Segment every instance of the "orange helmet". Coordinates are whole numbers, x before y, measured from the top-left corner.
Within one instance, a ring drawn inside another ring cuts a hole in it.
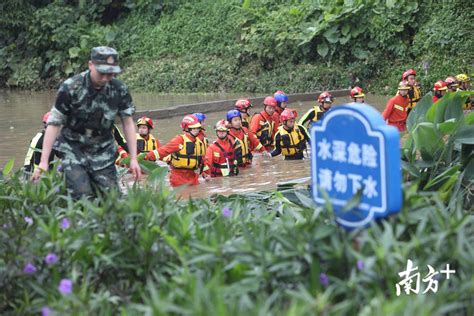
[[[296,119],[297,115],[297,114],[296,110],[290,109],[284,109],[280,116],[280,120],[282,121],[286,121],[290,119]]]
[[[214,129],[217,131],[229,131],[229,122],[223,119],[220,119],[215,125]]]
[[[44,114],[42,120],[44,124],[46,124],[48,120],[49,116],[50,118],[51,112],[48,112]]]
[[[136,123],[138,127],[140,125],[145,125],[147,126],[151,129],[155,128],[154,127],[153,120],[148,117],[144,116],[140,118],[139,118]]]
[[[434,85],[433,91],[443,91],[448,89],[447,86],[446,82],[445,82],[442,80],[438,80]]]
[[[402,80],[406,80],[410,75],[416,76],[416,71],[413,69],[409,69],[405,71],[402,75]]]
[[[355,86],[350,92],[350,96],[353,98],[360,98],[365,96],[365,95],[361,87]]]
[[[455,77],[451,76],[449,76],[445,79],[445,83],[446,83],[448,87],[452,86],[454,87],[459,85],[458,82]]]
[[[248,110],[252,106],[251,102],[247,99],[238,99],[235,104],[235,108],[240,111],[244,111]]]
[[[318,98],[318,102],[322,104],[322,103],[326,102],[328,103],[332,103],[334,100],[333,96],[327,91],[321,93]]]
[[[409,90],[411,89],[407,81],[406,80],[402,80],[398,85],[398,90]]]
[[[277,102],[275,98],[271,96],[269,96],[264,99],[263,104],[265,106],[277,107]]]
[[[182,129],[185,130],[193,128],[201,128],[201,124],[196,116],[192,115],[187,115],[183,117],[181,125]]]

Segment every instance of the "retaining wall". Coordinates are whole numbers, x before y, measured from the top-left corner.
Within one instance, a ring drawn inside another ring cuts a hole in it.
[[[221,111],[227,111],[233,109],[235,103],[237,99],[229,99],[231,100],[226,100],[189,104],[181,105],[163,109],[138,111],[134,114],[135,119],[144,115],[154,119],[159,119],[168,118],[176,116],[182,116],[198,112],[205,113]],[[306,93],[292,94],[288,95],[290,103],[296,102],[316,101],[321,92],[314,92],[312,93]],[[341,90],[331,90],[330,93],[335,97],[347,97],[350,90],[346,89]],[[256,97],[254,98],[247,98],[255,105],[262,104],[264,97]]]

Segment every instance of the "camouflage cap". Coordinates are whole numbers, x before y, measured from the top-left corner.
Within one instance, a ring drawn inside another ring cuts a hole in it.
[[[122,69],[118,65],[118,54],[116,50],[110,47],[104,46],[101,46],[92,48],[91,53],[91,59],[97,71],[101,73],[120,73]]]

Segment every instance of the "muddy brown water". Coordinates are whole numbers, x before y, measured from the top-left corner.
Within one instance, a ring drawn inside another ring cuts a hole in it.
[[[10,158],[15,160],[15,168],[21,168],[31,138],[42,128],[41,116],[50,109],[55,99],[55,92],[30,92],[0,91],[0,170]],[[195,197],[200,197],[215,194],[227,194],[267,190],[273,190],[280,184],[290,181],[304,184],[308,182],[310,175],[310,165],[309,160],[297,161],[284,161],[281,156],[272,158],[255,155],[253,167],[242,170],[238,176],[227,178],[214,178],[197,186],[188,188],[182,191],[181,195],[191,195]],[[187,104],[237,98],[247,96],[242,94],[188,94],[184,95],[145,93],[132,93],[137,110],[164,108],[182,104]],[[173,117],[171,118],[154,120],[156,128],[152,131],[163,145],[180,132],[180,126],[181,117]],[[206,127],[207,133],[211,141],[215,139],[212,127],[216,121],[225,117],[225,111],[207,113]],[[374,95],[367,95],[366,102],[381,111],[389,97]],[[314,102],[295,102],[288,105],[296,110],[300,116],[313,106]],[[334,105],[350,102],[349,98],[337,98]],[[256,105],[252,112],[256,112],[261,109]]]

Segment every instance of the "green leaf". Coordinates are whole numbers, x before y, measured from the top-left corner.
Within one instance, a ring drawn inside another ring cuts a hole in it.
[[[297,7],[293,7],[289,10],[289,14],[292,15],[297,16],[301,14],[301,10]]]
[[[455,135],[454,142],[460,144],[474,144],[474,125],[469,125],[467,126],[463,126],[459,128],[459,129]]]
[[[116,33],[114,32],[107,32],[105,36],[105,38],[108,44],[109,43],[110,44],[113,40],[114,42],[115,36],[116,38]]]
[[[329,51],[329,48],[326,42],[324,41],[319,44],[318,43],[317,50],[318,54],[322,57],[326,57]]]
[[[323,34],[323,35],[327,40],[328,42],[333,43],[333,44],[338,42],[339,40],[339,35],[338,26],[336,25],[326,30]]]
[[[339,43],[344,45],[345,44],[350,41],[351,37],[352,36],[348,35],[344,37],[342,37],[339,39]]]
[[[443,134],[448,135],[452,134],[458,124],[455,119],[451,119],[449,120],[439,124],[438,127],[439,131]]]
[[[386,0],[386,6],[389,8],[394,8],[396,3],[396,1],[394,0]]]
[[[423,160],[428,161],[433,161],[439,152],[443,149],[444,143],[436,128],[434,124],[430,122],[423,122],[418,124],[413,132],[413,137],[416,147],[420,152]]]
[[[74,70],[70,62],[66,62],[64,69],[64,72],[67,74],[73,73],[74,71]]]
[[[355,48],[353,52],[354,56],[359,59],[367,59],[368,57],[369,56],[367,51],[360,48]]]
[[[444,122],[445,120],[454,119],[458,120],[462,118],[463,112],[462,107],[464,103],[467,96],[463,96],[459,91],[455,93],[449,93],[444,96],[430,107],[426,114],[426,119],[431,122],[438,123]]]
[[[406,161],[401,160],[402,165],[402,169],[409,173],[411,175],[417,178],[420,177],[421,174],[418,168],[414,167],[416,166]]]
[[[346,212],[350,211],[356,207],[360,204],[362,198],[362,194],[363,190],[361,189],[360,189],[349,199],[342,209],[342,212]]]
[[[430,190],[435,189],[441,185],[446,181],[452,177],[454,175],[458,175],[459,173],[460,165],[456,165],[450,168],[449,168],[434,178],[432,179],[425,185],[424,190]]]
[[[14,164],[14,159],[12,159],[8,161],[5,165],[2,172],[3,173],[3,177],[6,178],[6,176],[10,173],[13,168]]]
[[[415,107],[410,113],[407,119],[407,127],[408,131],[412,131],[415,127],[416,124],[426,121],[425,117],[426,113],[430,108],[432,104],[432,97],[431,93],[428,93],[419,101]]]
[[[69,56],[72,60],[72,58],[77,58],[79,56],[81,49],[78,47],[71,47],[69,50]]]
[[[251,5],[251,0],[244,0],[242,4],[242,8],[245,9],[249,9]]]
[[[468,113],[468,114],[464,116],[464,123],[467,125],[474,125],[474,112],[472,112]]]
[[[347,36],[349,34],[350,28],[350,24],[346,24],[342,27],[341,32],[343,36]]]

